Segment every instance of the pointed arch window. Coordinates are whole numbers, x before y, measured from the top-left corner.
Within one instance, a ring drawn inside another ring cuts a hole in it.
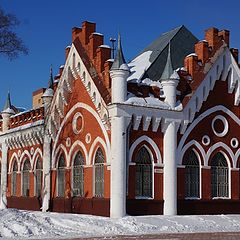
[[[153,191],[152,187],[153,179],[153,169],[151,157],[146,147],[143,147],[138,151],[137,156],[135,161],[136,165],[136,173],[135,192],[135,197],[152,198],[153,196]]]
[[[211,161],[211,190],[213,199],[215,197],[228,198],[229,196],[229,172],[227,161],[224,155],[220,152],[217,152],[213,157]]]
[[[73,196],[79,196],[83,197],[84,195],[84,158],[82,153],[80,152],[82,151],[78,151],[74,159],[73,164],[73,172],[72,170],[73,176]]]
[[[198,158],[194,150],[190,150],[185,156],[183,162],[183,163],[185,166],[185,197],[188,198],[199,198],[200,196],[200,187],[199,189],[200,183],[200,168]]]
[[[63,154],[61,154],[59,159],[57,172],[58,194],[59,197],[64,197],[65,195],[65,159]]]
[[[43,177],[42,170],[42,161],[38,158],[36,163],[35,176],[35,182],[36,180],[35,187],[35,193],[37,197],[41,196],[42,184],[42,175]]]
[[[18,167],[16,159],[13,164],[12,177],[12,187],[11,185],[12,189],[11,187],[12,196],[16,196],[17,188],[16,190],[17,186],[17,175]]]
[[[94,165],[95,181],[95,197],[104,197],[104,164],[105,160],[103,152],[101,148],[99,147],[96,152],[95,157]]]
[[[30,196],[29,195],[30,178],[30,173],[31,165],[29,159],[26,159],[24,162],[22,174],[22,195],[26,197]]]

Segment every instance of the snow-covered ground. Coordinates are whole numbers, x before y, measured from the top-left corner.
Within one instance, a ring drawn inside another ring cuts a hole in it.
[[[240,215],[226,215],[204,216],[145,216],[133,217],[129,216],[121,219],[115,219],[86,215],[50,213],[46,213],[25,211],[21,211],[14,209],[9,209],[7,210],[0,210],[0,235],[2,239],[24,239],[28,238],[33,239],[45,238],[50,239],[55,239],[79,237],[85,237],[115,235],[128,235],[147,234],[168,233],[191,232],[236,232],[240,231]]]

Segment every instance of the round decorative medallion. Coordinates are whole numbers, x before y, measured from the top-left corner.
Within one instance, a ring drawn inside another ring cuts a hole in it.
[[[91,134],[89,133],[88,134],[87,133],[85,137],[85,141],[88,145],[91,141]]]
[[[229,127],[227,119],[224,116],[218,115],[212,120],[212,129],[215,135],[219,137],[224,137],[228,132]]]
[[[33,146],[30,150],[30,154],[33,155],[34,154],[34,150]]]
[[[233,148],[237,148],[239,144],[238,139],[236,138],[232,138],[230,143]]]
[[[18,157],[21,157],[21,150],[18,150]]]
[[[68,137],[66,140],[66,146],[69,147],[71,146],[71,139]]]
[[[210,143],[210,139],[208,135],[204,135],[202,138],[202,144],[206,146],[208,146]]]
[[[76,134],[80,134],[78,133],[82,132],[84,125],[84,120],[82,114],[79,112],[78,112],[74,115],[72,123],[73,132]]]

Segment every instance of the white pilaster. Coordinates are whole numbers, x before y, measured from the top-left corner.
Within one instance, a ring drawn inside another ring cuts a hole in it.
[[[112,156],[111,163],[111,189],[110,212],[110,218],[120,218],[126,216],[126,147],[127,127],[130,120],[124,117],[113,117],[111,123],[111,152]]]
[[[172,121],[170,122],[169,122],[167,127],[164,133],[163,156],[164,156],[164,210],[164,215],[176,215],[177,213],[177,160],[176,158],[177,140],[176,123]]]
[[[166,80],[162,80],[161,82],[163,89],[165,97],[165,102],[166,102],[172,107],[170,108],[175,108],[176,106],[176,88],[178,84],[179,80],[177,79],[168,79]]]
[[[51,193],[51,140],[50,136],[46,133],[44,137],[43,148],[43,183],[42,196],[43,200],[42,207],[42,211],[45,212],[49,210],[49,206]]]
[[[6,194],[7,190],[7,160],[8,148],[4,140],[2,143],[2,153],[1,170],[1,190],[0,205],[0,209],[6,209],[7,207],[7,198]]]

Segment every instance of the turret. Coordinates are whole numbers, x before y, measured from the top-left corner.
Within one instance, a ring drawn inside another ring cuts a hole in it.
[[[118,37],[118,46],[117,53],[111,68],[110,70],[110,74],[112,81],[112,103],[119,103],[123,102],[127,100],[127,79],[130,73],[128,65],[127,66],[122,50],[120,34]]]
[[[15,110],[14,112],[11,102],[10,96],[10,92],[8,92],[7,98],[2,112],[1,113],[3,120],[2,131],[4,132],[9,129],[10,119],[11,116],[15,114]]]
[[[42,96],[42,100],[43,100],[45,115],[46,114],[51,104],[52,99],[54,94],[53,85],[54,82],[53,81],[52,66],[50,69],[50,75],[48,84],[48,88],[47,88]]]
[[[164,70],[160,79],[160,81],[162,85],[165,97],[165,102],[166,102],[172,107],[170,108],[175,108],[176,106],[176,89],[180,78],[177,72],[173,70],[171,59],[171,47],[169,42],[168,53],[168,55],[166,63]]]

